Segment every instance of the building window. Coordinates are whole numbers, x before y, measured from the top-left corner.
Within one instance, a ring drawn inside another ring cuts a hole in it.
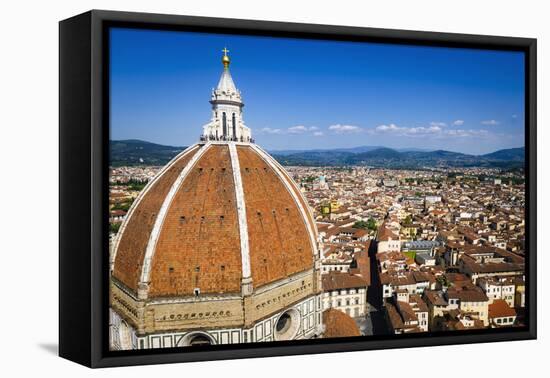
[[[211,337],[207,334],[202,332],[194,332],[189,334],[188,334],[182,339],[181,344],[178,344],[178,346],[197,346],[211,345],[215,344]]]
[[[277,320],[274,331],[275,331],[275,340],[290,340],[294,338],[299,328],[300,324],[300,316],[298,310],[292,309],[282,314]]]
[[[233,113],[232,116],[233,135],[234,140],[235,139],[237,138],[236,133],[236,120],[235,113]]]
[[[290,327],[291,323],[291,318],[289,314],[288,313],[284,313],[279,319],[276,324],[276,331],[279,333],[283,333],[287,331]]]
[[[207,337],[203,335],[196,335],[190,339],[189,345],[192,346],[211,345],[211,340]]]
[[[227,125],[226,114],[224,111],[222,114],[223,136],[226,136],[227,134]]]

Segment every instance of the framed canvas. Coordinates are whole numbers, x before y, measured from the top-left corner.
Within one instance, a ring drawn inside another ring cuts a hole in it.
[[[94,10],[60,22],[60,188],[59,355],[90,367],[100,367],[532,339],[536,337],[536,45],[534,39],[102,11]]]

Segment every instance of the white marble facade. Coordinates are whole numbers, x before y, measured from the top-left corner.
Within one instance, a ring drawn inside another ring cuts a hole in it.
[[[141,337],[137,336],[134,329],[129,325],[115,312],[110,310],[111,349],[116,350],[180,347],[194,345],[198,343],[215,345],[220,344],[234,344],[256,342],[268,342],[282,340],[308,339],[320,334],[322,330],[321,301],[321,296],[317,295],[305,299],[264,319],[259,321],[249,328],[213,329],[200,329],[183,332],[148,334]]]

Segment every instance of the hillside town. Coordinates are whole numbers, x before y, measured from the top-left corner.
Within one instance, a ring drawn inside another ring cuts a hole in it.
[[[334,317],[334,311],[340,311],[355,320],[357,329],[349,332],[364,335],[466,330],[521,326],[524,322],[525,297],[525,186],[523,172],[486,168],[428,168],[421,170],[394,170],[354,166],[350,167],[285,167],[299,185],[313,212],[321,244],[322,304],[325,315]],[[110,214],[111,236],[115,235],[131,204],[149,180],[159,171],[160,167],[141,167],[113,167],[110,177]]]

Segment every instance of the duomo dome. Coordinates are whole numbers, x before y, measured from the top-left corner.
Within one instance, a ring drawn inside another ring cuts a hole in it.
[[[321,331],[319,252],[316,227],[309,207],[296,184],[282,166],[256,144],[242,117],[243,102],[229,71],[229,58],[225,49],[222,76],[211,97],[212,119],[204,127],[199,143],[191,146],[174,158],[148,184],[136,199],[119,231],[112,250],[111,275],[111,349],[135,349],[285,340],[316,337]]]

